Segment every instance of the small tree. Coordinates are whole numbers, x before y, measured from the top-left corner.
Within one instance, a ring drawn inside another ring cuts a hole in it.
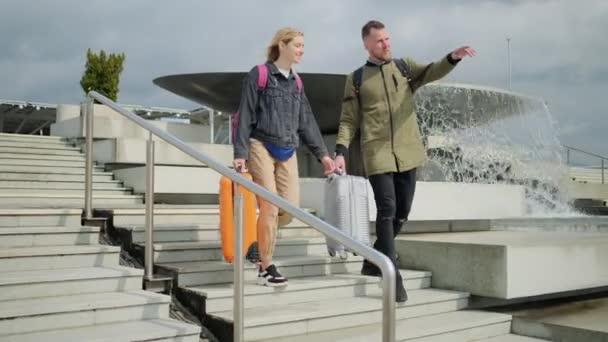
[[[123,70],[123,65],[125,58],[124,53],[118,54],[112,54],[106,55],[105,51],[101,50],[99,54],[93,53],[90,48],[87,51],[87,60],[84,73],[80,82],[80,84],[85,93],[94,90],[115,101],[117,100],[119,91],[119,79],[120,75]]]

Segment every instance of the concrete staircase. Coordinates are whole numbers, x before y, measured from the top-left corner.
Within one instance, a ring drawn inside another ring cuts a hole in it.
[[[4,168],[0,171],[6,202],[0,206],[0,289],[0,341],[134,341],[197,341],[200,329],[168,319],[169,297],[141,291],[141,271],[118,266],[119,247],[97,245],[98,228],[80,226],[84,160],[82,154],[58,138],[0,135],[0,159]],[[274,289],[254,285],[256,270],[252,264],[246,269],[245,332],[247,341],[375,341],[381,338],[381,307],[379,278],[360,276],[361,258],[352,256],[346,261],[327,257],[324,238],[302,222],[295,221],[280,231],[275,262],[290,281],[288,288]],[[232,265],[223,262],[219,243],[217,206],[180,206],[156,205],[155,255],[158,271],[174,276],[178,285],[176,292],[181,301],[204,318],[204,322],[221,341],[231,341],[232,313]],[[400,270],[410,294],[409,302],[397,308],[397,336],[399,341],[537,341],[531,339],[510,335],[511,315],[466,310],[469,298],[467,293],[431,288],[432,273],[421,270]],[[105,215],[125,245],[142,256],[144,212],[140,197],[131,195],[110,174],[97,169],[93,188],[120,192],[113,195],[95,191],[94,203],[98,213]],[[30,165],[29,161],[44,164],[50,165]]]
[[[275,261],[283,274],[290,278],[287,288],[274,289],[255,285],[256,272],[254,265],[247,264],[245,274],[245,335],[247,341],[379,341],[381,337],[381,294],[379,278],[360,276],[361,258],[352,256],[346,261],[327,256],[324,238],[312,228],[297,220],[280,230]],[[181,207],[158,206],[156,219],[155,254],[158,270],[176,277],[178,298],[204,318],[204,324],[222,341],[232,341],[232,265],[225,263],[222,258],[218,227],[218,208],[213,206]],[[408,302],[397,307],[397,341],[540,341],[536,339],[510,335],[511,315],[466,310],[469,298],[467,293],[431,288],[432,276],[430,272],[415,270],[400,270],[410,297]],[[143,208],[113,210],[113,220],[115,228],[130,235],[134,244],[142,249],[144,213]]]
[[[59,138],[0,134],[0,341],[198,341],[201,328],[169,319],[170,297],[142,290],[142,270],[119,266],[120,248],[98,244],[100,228],[81,226],[84,172],[84,158],[77,148],[71,147]],[[139,197],[126,194],[120,183],[112,180],[112,175],[98,170],[94,187],[103,190],[96,194],[94,201],[123,204],[141,201]]]
[[[572,181],[583,183],[590,183],[601,184],[602,180],[602,168],[595,168],[575,167],[571,166],[569,169],[569,176]],[[608,182],[608,170],[604,170],[604,177],[605,182]]]
[[[79,148],[71,146],[60,138],[5,134],[0,134],[0,208],[82,208],[84,201],[85,158]],[[94,194],[93,201],[95,206],[118,206],[143,203],[143,196],[131,194],[130,189],[123,187],[120,182],[113,179],[112,173],[104,172],[99,166],[94,166],[93,175],[93,184]]]

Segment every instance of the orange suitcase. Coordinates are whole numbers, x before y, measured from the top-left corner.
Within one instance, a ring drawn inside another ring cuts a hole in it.
[[[222,248],[225,261],[232,263],[235,255],[235,233],[234,210],[234,196],[236,188],[233,183],[229,178],[223,176],[220,180],[220,190],[219,194],[220,210],[220,229]],[[240,191],[243,195],[243,218],[244,240],[244,256],[257,240],[256,215],[256,203],[255,194],[239,186]],[[243,176],[252,179],[250,174],[244,172]]]

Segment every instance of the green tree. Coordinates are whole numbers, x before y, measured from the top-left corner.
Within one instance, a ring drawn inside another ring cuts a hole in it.
[[[87,60],[84,73],[80,82],[80,84],[85,93],[94,90],[115,101],[117,100],[119,91],[119,79],[120,75],[123,70],[123,65],[125,58],[124,53],[118,54],[111,54],[107,55],[103,49],[97,54],[92,52],[90,48],[87,51]]]

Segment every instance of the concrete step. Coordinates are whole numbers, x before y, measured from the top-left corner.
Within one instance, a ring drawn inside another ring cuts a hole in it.
[[[267,307],[261,307],[245,309],[245,339],[249,341],[276,338],[288,338],[291,342],[291,335],[319,332],[329,330],[351,328],[360,326],[362,322],[370,323],[381,322],[382,316],[382,298],[378,295],[353,298],[340,298],[323,301],[315,301],[284,305],[274,305],[270,311]],[[396,318],[401,320],[455,311],[464,308],[468,305],[468,294],[459,292],[431,289],[423,289],[408,292],[409,299],[407,303],[396,305]],[[227,321],[232,321],[232,311],[216,312],[212,315]],[[368,341],[377,341],[381,339],[368,339]]]
[[[86,294],[57,297],[27,299],[4,301],[0,307],[0,334],[6,335],[55,329],[61,329],[119,322],[150,319],[161,319],[168,318],[170,297],[140,290],[135,291]]]
[[[319,301],[325,301],[338,298],[357,297],[377,294],[381,285],[379,277],[363,276],[355,272],[354,274],[341,274],[313,277],[295,278],[289,280],[289,285],[282,289],[260,286],[253,282],[245,284],[245,307],[249,308],[291,304],[302,302]],[[206,298],[205,304],[206,312],[211,313],[231,310],[233,303],[233,283],[211,286],[189,287],[184,290],[196,293]],[[431,279],[431,272],[400,270],[405,285],[408,290],[416,290],[430,287]]]
[[[594,178],[597,177],[601,177],[602,172],[598,169],[599,170],[593,170],[577,172],[573,172],[569,173],[569,177],[577,177],[575,178],[583,177],[581,178],[588,177]],[[606,171],[605,169],[604,174],[606,177]]]
[[[85,168],[85,160],[62,160],[40,159],[4,158],[0,157],[0,163],[8,165],[18,165],[39,166],[66,167],[70,167]]]
[[[85,167],[79,167],[78,168],[72,167],[67,167],[45,166],[16,165],[11,165],[4,163],[0,165],[0,172],[27,173],[38,173],[55,174],[78,175],[85,175]],[[102,174],[104,173],[102,168],[96,167],[93,169],[93,173]],[[112,173],[105,173],[108,174]]]
[[[94,267],[59,269],[49,269],[25,271],[0,272],[0,302],[5,301],[30,298],[77,295],[88,293],[121,292],[137,290],[142,288],[142,282],[143,270],[118,266],[109,266],[105,267]]]
[[[285,226],[278,229],[277,236],[280,238],[304,238],[321,237],[325,236],[317,230],[311,227],[307,224],[299,220],[294,219],[291,223]]]
[[[512,332],[516,334],[554,341],[594,341],[603,342],[608,340],[608,299],[605,295],[592,298],[582,296],[576,297],[572,296],[570,300],[556,301],[539,301],[537,305],[526,306],[508,311],[513,315]]]
[[[68,227],[55,226],[47,227],[29,227],[19,226],[21,227],[9,228],[11,227],[0,228],[0,248],[28,247],[49,246],[72,245],[86,245],[97,244],[99,240],[100,227],[76,227],[78,226]]]
[[[179,242],[208,241],[218,241],[220,238],[220,233],[218,228],[214,227],[207,227],[194,224],[155,224],[154,231],[154,240],[156,243]],[[126,227],[132,232],[133,242],[138,243],[143,243],[145,240],[145,226],[139,225],[136,226]]]
[[[186,224],[156,224],[154,231],[154,239],[156,243],[173,242],[215,241],[219,241],[220,238],[219,227],[208,224],[198,224],[194,223]],[[302,228],[287,226],[279,228],[278,237],[286,239],[323,237],[324,236],[313,228]],[[132,225],[125,227],[121,227],[131,230],[133,235],[133,242],[144,242],[144,235],[145,227],[142,225]],[[310,231],[307,233],[301,233],[305,230]],[[290,233],[284,234],[285,231]],[[299,233],[295,233],[297,229]]]
[[[213,241],[179,242],[155,243],[155,256],[156,262],[162,263],[177,262],[203,261],[216,260],[223,260],[222,247],[222,243],[217,240]],[[291,256],[298,256],[317,255],[321,256],[328,255],[326,242],[324,238],[312,238],[304,239],[278,239],[275,249],[274,257]]]
[[[28,189],[66,189],[84,191],[85,185],[84,181],[80,182],[72,181],[74,182],[48,181],[33,181],[5,180],[0,180],[0,188],[9,189],[7,188]],[[130,188],[123,187],[121,181],[115,180],[111,180],[109,181],[105,181],[93,182],[93,190],[112,190],[116,189],[131,190]]]
[[[304,238],[323,237],[324,235],[317,230],[309,226],[306,225],[302,226],[296,226],[292,227],[288,226],[279,228],[277,234],[277,238]]]
[[[396,341],[437,342],[463,342],[474,341],[509,334],[512,316],[487,312],[466,310],[450,312],[431,315],[398,320],[396,324]],[[356,342],[381,341],[381,334],[382,328],[380,323],[370,324],[365,321],[360,321],[358,325],[344,329],[335,329],[322,332],[312,332],[313,328],[302,325],[297,327],[298,331],[302,331],[301,335],[288,337],[290,342]],[[263,341],[272,342],[286,341],[285,338],[265,339]],[[246,337],[250,340],[257,340],[254,338]]]
[[[42,341],[53,342],[77,342],[86,341],[105,342],[128,341],[183,342],[199,342],[200,327],[194,325],[182,323],[174,320],[160,319],[162,320],[153,320],[133,321],[110,324],[99,324],[81,327],[22,334],[12,335],[4,337],[0,336],[0,342],[18,341],[23,342],[38,342]]]
[[[0,135],[0,145],[6,146],[7,144],[11,144],[11,146],[20,147],[31,147],[35,148],[40,147],[58,147],[56,148],[68,147],[73,148],[74,144],[69,143],[66,141],[47,141],[33,140],[13,139],[2,137]]]
[[[49,181],[72,182],[85,182],[85,175],[83,174],[48,173],[44,172],[0,172],[0,181]],[[93,182],[113,181],[113,174],[104,172],[93,172]]]
[[[0,148],[4,147],[23,148],[42,151],[49,150],[74,151],[80,152],[82,150],[78,147],[71,146],[68,144],[61,144],[52,143],[44,144],[32,142],[24,141],[16,141],[4,140],[0,139]]]
[[[77,268],[99,266],[115,266],[119,264],[119,257],[120,247],[97,245],[83,245],[81,246],[59,246],[27,247],[0,249],[0,272],[52,269]]]
[[[68,209],[64,208],[60,209],[30,209],[16,208],[10,209],[4,208],[0,208],[0,227],[13,227],[11,228],[22,226],[80,226],[82,211],[81,209]]]
[[[67,142],[66,138],[62,137],[54,136],[50,136],[28,135],[22,134],[4,133],[0,133],[0,139],[8,140],[13,141],[31,141],[44,143],[49,142],[47,143]]]
[[[160,207],[155,205],[154,220],[155,224],[161,224],[165,225],[172,224],[196,224],[204,227],[215,228],[219,227],[219,221],[218,210],[214,209],[196,206],[170,206]],[[141,225],[145,224],[145,208],[140,208],[113,209],[113,219],[115,227],[126,227],[136,225]]]
[[[84,194],[58,195],[42,193],[44,194],[6,194],[0,193],[0,207],[41,208],[84,208]],[[120,205],[143,203],[143,195],[98,195],[93,193],[93,203],[95,206]]]
[[[507,334],[505,335],[497,336],[483,339],[479,340],[475,340],[478,342],[537,342],[546,341],[548,340],[534,338],[530,337],[517,335],[513,334]]]
[[[69,156],[73,157],[76,156],[81,157],[83,156],[81,152],[76,150],[66,150],[48,149],[34,148],[22,147],[18,147],[0,146],[0,154],[9,153],[19,154],[26,155],[41,155],[41,154],[49,156],[62,156],[60,157]]]
[[[318,276],[333,274],[355,273],[360,271],[362,259],[361,257],[352,257],[345,261],[338,258],[334,258],[319,256],[298,256],[294,257],[280,257],[273,260],[284,276],[291,278]],[[233,281],[233,265],[222,261],[206,261],[200,262],[161,263],[156,264],[167,272],[178,272],[178,284],[181,286],[187,286],[229,283]],[[256,280],[257,276],[256,266],[246,262],[244,280],[250,282]]]
[[[155,205],[155,223],[164,224],[195,224],[206,227],[213,228],[219,227],[219,206],[213,205]],[[139,225],[143,225],[145,221],[145,209],[142,205],[141,207],[124,208],[116,209],[108,208],[99,210],[113,210],[114,222],[116,227],[125,227]],[[306,224],[297,220],[293,220],[288,226],[279,228],[279,234],[282,229],[293,227],[308,227]]]
[[[77,150],[71,149],[35,148],[18,147],[6,146],[2,146],[0,143],[0,153],[10,153],[30,155],[37,155],[41,154],[57,156],[83,156],[79,149]]]
[[[84,189],[76,189],[54,188],[45,188],[41,189],[31,188],[4,187],[0,186],[0,194],[6,195],[9,194],[26,195],[30,194],[59,195],[84,195]],[[125,188],[101,189],[97,187],[93,187],[93,192],[94,196],[119,196],[132,195],[131,188]]]
[[[594,168],[586,167],[570,167],[568,172],[571,174],[590,174],[588,173],[594,174],[601,173],[602,171],[601,167]]]
[[[16,153],[0,152],[0,159],[9,159],[32,160],[40,160],[63,161],[78,161],[85,162],[85,155],[66,155],[64,156],[60,155],[38,154],[30,154]]]
[[[584,177],[578,176],[572,178],[573,181],[582,183],[586,183],[601,184],[602,180],[601,181],[601,177],[590,177],[592,176]],[[608,176],[606,179],[605,177],[605,183],[608,179]]]

